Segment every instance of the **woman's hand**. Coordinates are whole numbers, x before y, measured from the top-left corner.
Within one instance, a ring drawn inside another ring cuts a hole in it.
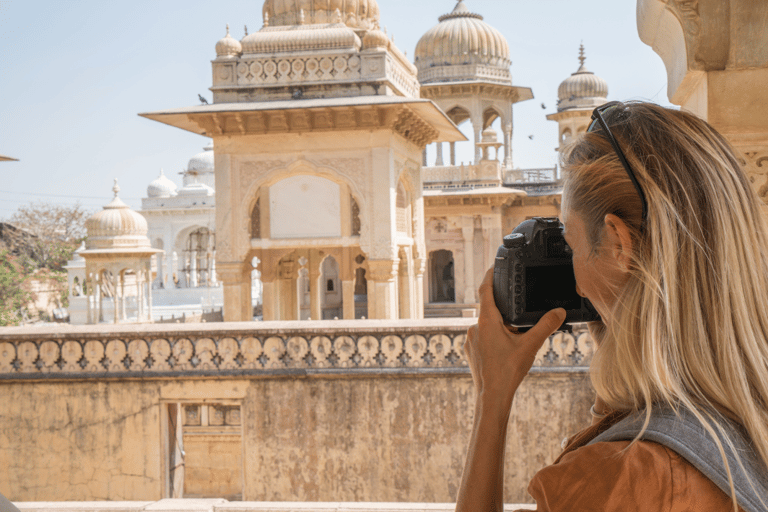
[[[504,324],[500,313],[495,305],[493,294],[493,268],[487,272],[480,289],[480,315],[477,324],[469,329],[464,348],[471,370],[477,393],[474,422],[456,508],[458,512],[503,511],[503,479],[507,425],[512,402],[516,390],[532,366],[536,354],[545,341],[564,321],[566,313],[562,308],[550,311],[528,332],[520,334],[512,333]]]
[[[487,272],[479,290],[480,300],[480,312],[478,323],[469,329],[464,348],[468,360],[479,399],[486,401],[490,400],[509,409],[515,392],[533,364],[536,354],[545,341],[563,322],[566,314],[564,309],[560,308],[548,312],[533,328],[522,334],[513,333],[503,322],[502,316],[495,304],[493,294],[493,267]]]

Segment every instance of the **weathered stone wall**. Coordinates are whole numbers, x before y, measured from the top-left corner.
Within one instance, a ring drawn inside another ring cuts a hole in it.
[[[7,329],[0,331],[0,460],[0,490],[13,501],[158,500],[169,495],[168,404],[224,403],[241,407],[237,430],[242,448],[242,499],[256,501],[368,501],[445,503],[455,500],[472,422],[474,390],[460,345],[469,320],[454,319],[448,324],[444,321],[402,322],[313,323],[188,325],[168,326],[100,326],[54,331]],[[562,438],[588,424],[592,394],[585,367],[591,354],[588,340],[583,336],[554,336],[537,357],[537,364],[517,394],[511,421],[507,454],[506,501],[514,503],[530,501],[525,489],[530,476],[557,456]],[[313,346],[319,324],[333,348],[322,362],[307,357],[291,367],[290,358],[304,351],[285,348],[292,344]],[[137,339],[149,345],[146,359],[138,365],[139,356],[120,359],[123,368],[110,366],[110,354],[105,355],[94,346],[134,346]],[[283,355],[271,355],[249,369],[241,356],[248,339],[260,346],[283,346]],[[186,484],[225,468],[197,468],[190,457]],[[204,427],[200,442],[228,427]],[[194,349],[183,366],[176,346]],[[88,365],[101,354],[101,372]],[[85,351],[73,364],[75,350],[72,342]],[[222,354],[240,366],[228,369]],[[206,447],[189,443],[190,453]],[[283,367],[269,367],[273,356]],[[57,355],[52,366],[43,362]],[[367,366],[360,354],[369,354]]]

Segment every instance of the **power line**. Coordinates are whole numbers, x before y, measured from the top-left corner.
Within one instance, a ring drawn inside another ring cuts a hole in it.
[[[1,190],[0,189],[0,193],[14,194],[18,194],[35,196],[48,197],[62,198],[85,199],[92,199],[106,200],[110,199],[106,196],[83,196],[67,195],[53,194],[33,193],[13,191]],[[120,199],[135,200],[139,200],[142,198],[132,197],[123,197]]]

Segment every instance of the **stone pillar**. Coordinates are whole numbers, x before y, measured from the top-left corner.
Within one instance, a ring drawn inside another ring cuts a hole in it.
[[[351,248],[345,247],[342,251],[342,255],[340,263],[340,278],[342,282],[342,319],[349,320],[355,319],[355,304],[354,300],[355,278],[355,268]]]
[[[768,49],[765,26],[768,15],[768,3],[762,0],[637,0],[637,29],[641,40],[648,45],[663,59],[667,72],[667,94],[670,101],[706,120],[726,138],[739,151],[746,172],[756,191],[763,201],[768,203],[768,103],[765,99],[768,80]]]
[[[397,290],[397,284],[395,279],[398,269],[398,260],[368,260],[367,284],[368,288],[368,310],[369,318],[376,319],[398,319]]]
[[[415,318],[414,313],[414,282],[412,268],[412,258],[410,254],[410,248],[406,246],[405,250],[401,250],[398,268],[399,314],[399,319],[410,319]]]
[[[462,236],[464,243],[464,304],[470,304],[475,303],[474,263],[474,219],[470,216],[462,216]]]
[[[164,258],[164,253],[156,253],[155,256],[157,274],[155,279],[158,283],[158,288],[164,288],[164,270],[163,268],[165,263]]]
[[[153,303],[152,298],[152,294],[151,285],[148,284],[147,289],[147,295],[148,309],[147,322],[153,322],[152,313]],[[152,275],[151,274],[151,268],[148,264],[146,271],[148,276]],[[149,279],[148,282],[149,284]]]
[[[423,258],[415,258],[413,261],[415,292],[415,305],[414,303],[415,315],[413,318],[418,319],[423,319],[424,317],[425,291],[426,292],[424,284],[424,276],[427,260]]]
[[[474,164],[477,165],[481,162],[482,158],[482,147],[479,145],[482,141],[482,120],[473,120],[472,123],[474,132],[475,154],[475,159]]]
[[[444,165],[443,156],[443,143],[441,142],[437,142],[436,145],[437,158],[436,159],[435,166],[442,166]]]
[[[273,321],[278,319],[277,299],[276,264],[271,254],[265,249],[260,256],[259,270],[261,275],[262,287],[262,297],[263,321]]]
[[[178,258],[178,254],[174,251],[173,251],[171,259],[171,268],[169,277],[171,281],[169,285],[170,287],[175,288],[177,287],[177,283],[181,281],[181,277],[179,274]]]
[[[250,263],[246,264],[241,262],[232,262],[224,263],[220,262],[218,266],[218,272],[223,284],[224,305],[223,310],[224,321],[228,322],[243,321],[252,321],[251,292],[250,273],[251,267]]]
[[[309,257],[309,273],[308,273],[310,293],[310,318],[313,320],[322,320],[322,298],[324,291],[324,287],[321,281],[321,267],[323,258],[319,255],[317,250],[310,250]]]
[[[197,251],[189,251],[189,264],[190,274],[189,287],[193,288],[197,287],[199,282],[198,277],[197,255],[198,255]]]
[[[512,148],[513,126],[511,122],[504,125],[503,129],[504,145],[504,169],[513,169]]]
[[[427,168],[428,164],[427,156],[427,152],[426,148],[425,148],[422,153],[422,166]]]
[[[456,163],[456,146],[455,142],[450,142],[450,165],[455,167]]]

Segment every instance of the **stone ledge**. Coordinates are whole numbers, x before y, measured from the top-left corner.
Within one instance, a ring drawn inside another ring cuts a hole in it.
[[[181,512],[452,512],[456,508],[454,503],[384,503],[362,502],[353,503],[333,502],[228,502],[222,499],[167,499],[154,502],[20,502],[15,504],[21,512],[137,512],[144,511]],[[504,505],[504,511],[525,510],[535,510],[537,506],[528,504],[512,505]]]
[[[468,373],[468,364],[463,349],[467,327],[476,320],[455,318],[411,321],[368,320],[364,321],[268,322],[207,324],[117,325],[50,327],[26,329],[13,328],[0,331],[0,381],[9,381],[135,378],[150,379],[173,377],[284,377],[320,376],[329,374],[350,375]],[[573,334],[556,333],[543,345],[534,362],[534,371],[582,371],[589,366],[595,346],[585,330]]]

